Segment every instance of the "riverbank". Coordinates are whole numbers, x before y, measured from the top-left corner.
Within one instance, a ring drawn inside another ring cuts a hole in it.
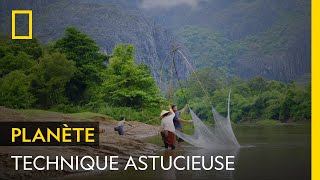
[[[37,156],[41,155],[48,156],[63,156],[65,157],[78,156],[82,157],[88,155],[93,156],[119,156],[119,164],[125,163],[129,155],[130,156],[137,157],[141,155],[155,155],[160,147],[143,141],[144,138],[150,137],[158,134],[159,130],[159,127],[137,122],[130,122],[135,128],[126,127],[129,131],[122,136],[119,136],[113,129],[118,123],[110,117],[100,114],[92,113],[88,112],[84,113],[66,114],[48,111],[38,110],[14,110],[2,107],[0,107],[0,122],[9,121],[39,121],[43,122],[50,121],[61,121],[65,122],[84,121],[94,121],[99,122],[100,128],[100,144],[98,147],[80,146],[38,146],[34,147],[26,146],[8,146],[0,148],[0,167],[1,175],[0,179],[32,179],[37,178],[41,179],[46,178],[51,178],[74,174],[83,173],[83,171],[72,171],[68,170],[60,171],[15,171],[15,167],[14,160],[9,157],[13,155],[24,155]]]

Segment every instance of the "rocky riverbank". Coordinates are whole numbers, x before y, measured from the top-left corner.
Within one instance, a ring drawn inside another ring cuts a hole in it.
[[[52,178],[79,173],[83,173],[83,171],[72,171],[68,170],[58,171],[31,171],[15,170],[15,161],[9,156],[16,155],[22,155],[24,156],[29,155],[34,157],[40,155],[53,157],[58,156],[62,156],[66,158],[73,156],[77,156],[81,157],[86,156],[119,156],[118,161],[120,165],[126,162],[127,158],[130,156],[136,157],[142,155],[152,155],[156,153],[159,147],[157,146],[143,141],[144,138],[156,135],[159,131],[159,127],[137,122],[130,122],[134,128],[126,127],[128,131],[123,136],[119,136],[114,130],[114,128],[118,123],[114,120],[106,116],[95,114],[90,117],[82,118],[76,118],[71,115],[53,112],[41,111],[34,113],[21,112],[5,108],[0,106],[0,122],[9,121],[61,121],[65,122],[82,121],[98,121],[100,128],[100,144],[98,147],[80,146],[4,146],[0,147],[0,179],[35,179]],[[40,161],[39,166],[43,163]]]

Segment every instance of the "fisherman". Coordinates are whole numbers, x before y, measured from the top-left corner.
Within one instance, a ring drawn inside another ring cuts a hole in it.
[[[119,135],[124,135],[124,131],[125,133],[124,129],[124,125],[126,124],[132,127],[133,127],[130,123],[126,122],[125,118],[123,117],[121,117],[118,123],[117,127],[114,127],[114,130],[118,132]]]
[[[173,111],[169,105],[169,111],[165,110],[162,111],[160,115],[161,123],[161,135],[164,143],[165,149],[168,149],[168,147],[171,147],[172,150],[176,148],[175,147],[176,135],[174,134],[175,130],[174,124],[173,123],[173,119],[175,115]]]
[[[192,122],[192,120],[185,120],[180,118],[181,113],[184,113],[188,107],[189,106],[188,102],[184,107],[184,108],[179,111],[177,107],[177,105],[172,105],[172,107],[171,107],[175,114],[174,119],[173,117],[173,121],[175,129],[176,130],[182,132],[183,132],[182,129],[182,123],[187,122]],[[178,137],[176,138],[178,138],[178,142],[182,142],[184,140]]]

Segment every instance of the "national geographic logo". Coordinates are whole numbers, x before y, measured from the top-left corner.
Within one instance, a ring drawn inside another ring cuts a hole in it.
[[[99,122],[0,122],[0,131],[2,134],[0,137],[0,146],[99,146]]]
[[[32,39],[32,10],[12,10],[12,39]],[[28,27],[28,31],[29,31],[28,35],[18,36],[16,34],[16,15],[18,14],[27,15],[29,20],[28,23],[29,24]]]

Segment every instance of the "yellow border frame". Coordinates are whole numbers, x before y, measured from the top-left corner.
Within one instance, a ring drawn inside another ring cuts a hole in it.
[[[32,10],[12,10],[12,39],[32,39]],[[15,25],[16,27],[16,21],[15,23],[16,19],[15,21],[16,17],[15,19],[16,14],[27,14],[29,17],[29,32],[28,36],[16,36],[15,32],[16,30]]]
[[[320,56],[319,49],[320,45],[319,40],[319,31],[320,31],[319,27],[320,23],[318,18],[320,17],[319,8],[319,0],[312,0],[311,4],[312,22],[312,30],[311,34],[312,40],[312,63],[311,61],[312,86],[312,133],[311,137],[312,141],[312,156],[311,154],[312,160],[312,180],[320,180],[320,170],[319,172],[320,167],[319,163],[320,155],[320,142],[319,144],[320,136],[320,108],[319,98],[320,96],[320,85],[318,81],[320,80],[319,76],[320,74],[320,65],[319,60]]]
[[[312,33],[312,64],[311,68],[312,80],[312,137],[311,135],[312,143],[312,180],[316,180],[320,179],[320,170],[319,172],[320,167],[319,163],[320,157],[320,143],[318,142],[320,139],[320,114],[317,108],[320,108],[319,98],[320,90],[320,85],[315,82],[320,80],[319,76],[320,74],[320,64],[318,60],[320,57],[319,49],[320,45],[319,40],[320,25],[319,20],[317,22],[316,17],[320,17],[319,8],[319,4],[320,4],[318,0],[312,0],[311,12],[312,16]],[[12,39],[32,39],[32,10],[12,10]],[[15,36],[15,14],[29,14],[29,36]],[[315,10],[318,9],[318,11]]]

